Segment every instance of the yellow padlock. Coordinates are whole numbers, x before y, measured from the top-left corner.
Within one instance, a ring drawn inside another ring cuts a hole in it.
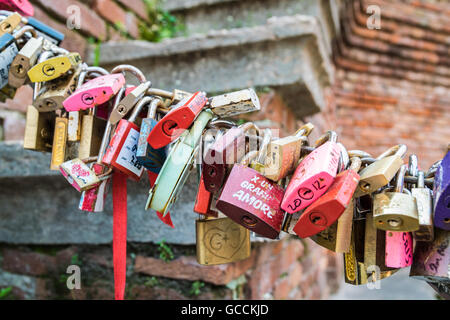
[[[32,68],[28,72],[28,76],[31,82],[45,82],[53,80],[58,78],[66,74],[70,70],[75,68],[82,62],[81,57],[78,53],[68,53],[70,54],[54,57],[37,64]]]

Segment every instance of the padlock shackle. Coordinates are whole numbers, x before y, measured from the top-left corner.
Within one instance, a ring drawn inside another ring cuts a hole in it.
[[[136,119],[142,110],[144,106],[150,103],[153,99],[152,97],[143,97],[134,107],[132,112],[128,120],[129,122],[133,123],[137,120]]]
[[[208,129],[226,128],[230,129],[236,126],[236,125],[234,122],[217,118],[216,119],[211,121],[207,126]]]
[[[390,148],[376,158],[376,160],[380,160],[386,157],[394,155],[398,155],[401,158],[403,158],[406,153],[408,149],[406,145],[402,144],[400,144]]]
[[[314,125],[311,123],[307,123],[301,127],[295,134],[296,137],[306,136],[307,138],[310,135],[314,128]]]
[[[29,26],[25,26],[23,27],[17,31],[13,33],[13,36],[15,39],[16,40],[20,39],[26,32],[28,32],[32,34],[33,38],[37,38],[38,36],[38,35],[36,31],[33,27]]]
[[[338,143],[337,142],[337,138],[338,136],[336,132],[331,130],[329,131],[328,131],[318,139],[315,143],[315,147],[317,148],[329,141],[330,142]]]
[[[67,50],[56,46],[52,46],[51,49],[51,50],[54,54],[58,56],[64,55],[68,55],[71,53]]]
[[[249,152],[241,159],[240,164],[245,166],[249,166],[250,162],[257,158],[258,154],[258,152],[257,150],[253,150]]]
[[[158,97],[152,97],[151,100],[148,110],[147,117],[152,119],[156,119],[157,109],[162,106],[163,106],[163,101]]]
[[[425,176],[427,178],[434,177],[435,174],[442,161],[443,160],[439,160],[432,164],[432,165],[427,172]]]
[[[419,170],[417,174],[417,188],[425,188],[425,173],[423,171]]]
[[[405,176],[407,169],[407,165],[405,164],[401,166],[397,174],[395,190],[395,192],[402,193],[403,193],[404,186],[404,182]]]
[[[362,165],[362,161],[360,157],[352,157],[350,160],[350,165],[349,170],[351,170],[357,173],[358,173]]]
[[[117,66],[116,67],[112,69],[111,73],[123,73],[128,72],[132,74],[138,79],[140,83],[143,83],[147,81],[145,76],[142,72],[142,71],[135,67],[131,65],[128,65],[125,64]]]
[[[337,143],[341,150],[340,154],[340,158],[339,162],[340,162],[338,170],[338,172],[340,172],[346,169],[348,166],[350,162],[350,158],[348,154],[348,152],[345,146],[341,143]]]
[[[360,150],[351,150],[347,152],[350,158],[356,157],[363,158],[372,158],[372,155],[364,151]]]
[[[417,155],[413,154],[412,153],[409,157],[408,167],[407,174],[411,176],[417,176],[419,171],[418,166],[418,159]]]
[[[267,155],[267,153],[268,147],[272,139],[272,133],[271,129],[265,129],[264,131],[264,135],[263,140],[259,149],[258,156],[256,161],[259,163],[265,163],[265,159]]]
[[[149,88],[146,93],[146,95],[154,96],[158,96],[164,98],[173,99],[175,93],[161,89],[155,88]]]

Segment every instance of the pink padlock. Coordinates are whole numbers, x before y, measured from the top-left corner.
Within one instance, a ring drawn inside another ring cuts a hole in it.
[[[118,91],[125,85],[125,79],[123,74],[109,74],[90,80],[82,85],[69,97],[63,102],[64,108],[68,111],[77,111],[89,109],[105,103],[118,93]]]
[[[299,211],[310,205],[326,192],[332,184],[337,174],[339,163],[341,150],[337,143],[337,135],[334,131],[329,131],[316,142],[316,149],[303,160],[297,168],[286,190],[281,206],[282,209],[291,214]]]
[[[412,265],[413,258],[413,240],[411,232],[402,232],[386,231],[385,254],[385,266],[393,268],[404,268]]]

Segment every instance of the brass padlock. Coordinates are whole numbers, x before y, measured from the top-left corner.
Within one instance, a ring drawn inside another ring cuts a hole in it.
[[[355,208],[355,199],[353,198],[344,212],[338,220],[336,224],[336,236],[335,253],[345,253],[349,252],[351,243],[351,238],[354,212]]]
[[[74,111],[76,112],[69,112],[68,125],[68,141],[73,142],[75,142],[80,141],[81,135],[81,121],[82,113],[78,111]]]
[[[66,161],[67,149],[68,120],[69,119],[65,117],[57,116],[55,122],[52,148],[51,164],[50,169],[54,171],[59,170],[59,166]]]
[[[364,238],[365,220],[354,220],[351,237],[351,243],[349,247],[349,251],[343,254],[344,260],[344,278],[346,283],[354,285],[359,285],[367,283],[367,278],[363,262],[364,256]]]
[[[82,115],[81,135],[80,144],[78,154],[78,158],[84,159],[95,156],[99,153],[103,135],[106,127],[106,121],[95,116],[95,109],[89,109],[88,114]]]
[[[404,145],[398,145],[391,148],[379,156],[374,163],[369,165],[360,171],[360,175],[361,179],[358,187],[355,193],[355,197],[359,197],[365,194],[372,193],[389,183],[403,164],[403,158],[408,148]]]
[[[0,22],[0,36],[1,36],[6,33],[12,34],[17,27],[18,27],[22,20],[22,16],[16,12],[8,16]]]
[[[31,105],[27,107],[26,120],[25,132],[24,137],[24,149],[46,152],[51,152],[52,148],[55,119],[56,116],[54,112],[41,113],[33,106]]]
[[[434,237],[433,212],[433,206],[432,193],[430,189],[426,187],[424,182],[425,178],[423,171],[418,171],[417,180],[418,178],[417,186],[411,188],[411,193],[416,201],[417,208],[419,221],[419,229],[412,233],[416,241],[433,241]]]
[[[250,257],[251,250],[250,235],[250,231],[229,219],[230,218],[208,218],[196,220],[196,236],[197,258],[198,263],[204,265],[214,265],[230,263],[246,259]]]
[[[336,252],[337,230],[337,222],[332,225],[326,229],[312,236],[311,237],[311,241],[312,240],[319,245],[331,251]]]
[[[395,192],[386,192],[386,188],[382,193],[375,194],[374,199],[374,212],[373,216],[374,220],[374,224],[376,228],[388,231],[396,231],[411,232],[419,229],[419,221],[416,203],[414,198],[404,190],[404,177],[407,169],[407,165],[402,165],[397,175]]]
[[[28,40],[26,44],[22,47],[17,55],[14,59],[11,66],[9,73],[9,83],[13,88],[18,88],[25,84],[27,80],[27,74],[30,69],[37,63],[39,55],[41,54],[43,48],[44,42],[43,38],[35,38],[33,37]]]

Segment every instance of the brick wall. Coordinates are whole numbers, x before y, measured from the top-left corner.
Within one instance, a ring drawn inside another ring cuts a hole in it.
[[[335,42],[334,51],[334,59],[337,70],[337,77],[334,92],[336,96],[338,130],[341,134],[341,139],[348,148],[361,148],[377,155],[395,143],[406,143],[410,152],[415,153],[419,156],[421,168],[427,168],[434,162],[441,159],[445,152],[450,139],[450,46],[450,14],[450,4],[446,2],[415,1],[353,0],[347,2],[341,12],[342,37]],[[369,15],[366,11],[368,5],[378,5],[381,10],[381,29],[370,30],[366,25]]]

